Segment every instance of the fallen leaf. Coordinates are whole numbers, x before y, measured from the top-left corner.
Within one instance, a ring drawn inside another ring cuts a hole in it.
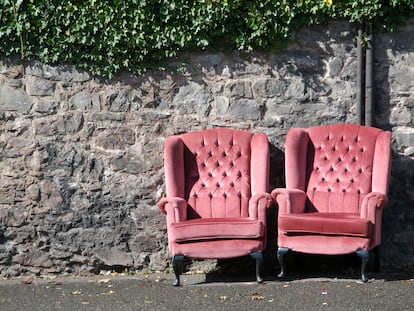
[[[91,303],[88,301],[81,301],[81,304],[84,305],[88,305]]]
[[[33,280],[32,278],[27,278],[29,279],[25,279],[21,281],[21,284],[24,285],[28,285],[32,284]]]
[[[102,279],[97,282],[99,283],[108,283],[112,280],[110,279]]]
[[[253,295],[252,295],[251,299],[254,300],[263,300],[265,297],[261,295],[255,294]]]

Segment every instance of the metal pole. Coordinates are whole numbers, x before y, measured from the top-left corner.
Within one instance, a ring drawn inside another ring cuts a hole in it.
[[[365,82],[363,78],[364,76],[364,69],[365,65],[364,58],[364,54],[363,33],[363,25],[359,23],[358,27],[357,46],[357,64],[356,99],[356,113],[357,123],[364,126],[364,114],[365,114],[364,110],[365,86],[364,88]]]
[[[367,36],[366,49],[366,65],[365,72],[366,70],[365,85],[365,125],[372,126],[373,120],[372,116],[373,104],[373,41],[372,24],[369,24]]]

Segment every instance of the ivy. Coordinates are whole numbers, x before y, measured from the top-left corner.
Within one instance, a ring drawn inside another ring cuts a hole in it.
[[[45,63],[70,63],[80,67],[109,77],[121,71],[127,70],[138,74],[144,71],[161,66],[163,61],[186,50],[202,49],[223,47],[247,50],[269,48],[289,38],[292,32],[300,27],[323,23],[330,19],[345,19],[352,23],[371,23],[380,30],[392,31],[413,15],[414,9],[414,0],[269,0],[253,1],[231,0],[127,0],[0,0],[0,55],[6,56],[17,54],[23,59],[37,59]]]

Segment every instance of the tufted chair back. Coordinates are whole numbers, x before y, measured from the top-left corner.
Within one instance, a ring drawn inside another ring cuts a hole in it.
[[[256,140],[255,135],[261,135],[243,131],[238,131],[222,128],[187,133],[180,135],[183,145],[184,153],[181,173],[184,181],[181,185],[185,186],[176,195],[186,199],[188,203],[187,212],[188,219],[199,218],[209,218],[248,217],[248,207],[252,193],[267,192],[268,169],[264,167],[251,167],[252,161],[251,145]],[[167,193],[171,191],[167,178]],[[257,182],[252,184],[252,173]],[[263,177],[256,176],[263,173]]]
[[[301,137],[303,153],[298,153],[287,146],[287,161],[297,157],[303,158],[295,160],[305,164],[307,169],[295,171],[293,175],[298,174],[302,176],[292,176],[292,170],[286,171],[288,188],[298,188],[306,192],[307,200],[305,212],[335,212],[360,213],[360,207],[363,199],[368,193],[373,192],[387,193],[388,183],[388,178],[380,178],[381,174],[374,174],[373,169],[381,170],[381,165],[390,165],[379,161],[383,154],[389,154],[389,150],[382,150],[378,149],[384,144],[376,143],[387,138],[388,133],[372,127],[363,127],[355,125],[334,124],[336,125],[314,127],[307,130],[307,136]]]

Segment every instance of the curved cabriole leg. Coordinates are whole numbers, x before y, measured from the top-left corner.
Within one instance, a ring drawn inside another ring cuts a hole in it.
[[[369,259],[369,251],[365,250],[360,250],[356,252],[359,257],[360,257],[362,261],[361,268],[361,279],[364,283],[368,281],[368,278],[366,274],[366,269]]]
[[[263,257],[262,252],[255,252],[250,254],[252,258],[254,258],[256,261],[256,279],[258,283],[262,283],[263,281],[263,280],[260,274],[261,273],[261,269],[263,261]]]
[[[172,259],[173,267],[176,279],[174,283],[172,284],[175,286],[179,286],[180,284],[180,274],[182,273],[184,257],[183,255],[174,255]]]
[[[281,278],[285,277],[286,274],[285,270],[285,266],[284,257],[289,251],[289,249],[287,248],[279,247],[277,251],[277,257],[280,265],[281,271],[278,275],[279,278]]]

